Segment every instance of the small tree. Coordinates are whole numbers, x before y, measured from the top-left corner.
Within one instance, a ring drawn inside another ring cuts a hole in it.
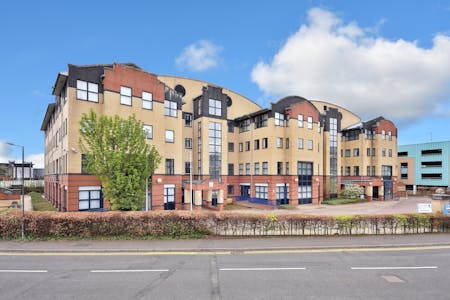
[[[147,144],[142,122],[136,119],[134,115],[125,120],[116,115],[112,117],[103,115],[98,117],[91,109],[90,114],[83,114],[80,123],[80,134],[79,145],[86,158],[86,170],[90,173],[99,177],[102,182],[104,197],[111,202],[111,210],[138,210],[143,207],[145,198],[145,188],[149,177],[157,167],[160,162],[161,158],[154,146],[151,147]]]
[[[343,191],[341,193],[341,197],[346,198],[352,199],[353,198],[357,198],[361,195],[364,194],[364,188],[355,184],[347,184],[349,185],[345,185],[345,187]]]

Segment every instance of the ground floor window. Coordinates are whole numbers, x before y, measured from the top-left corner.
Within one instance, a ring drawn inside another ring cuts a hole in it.
[[[100,186],[82,186],[84,187],[79,187],[79,198],[78,196],[79,204],[79,210],[81,210],[99,209],[103,207],[102,195]]]
[[[276,187],[276,196],[277,204],[281,205],[285,204],[289,204],[289,184],[277,184]]]
[[[167,210],[174,210],[175,208],[175,185],[173,184],[165,184],[164,187],[164,209]]]
[[[265,199],[267,200],[268,198],[268,186],[266,185],[261,185],[257,184],[255,187],[255,196],[256,198]]]

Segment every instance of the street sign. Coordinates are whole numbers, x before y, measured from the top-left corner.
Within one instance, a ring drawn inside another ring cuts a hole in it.
[[[450,204],[446,204],[446,206],[445,204],[443,208],[443,212],[445,215],[449,215],[450,213]]]
[[[420,213],[432,213],[432,203],[418,203],[417,206],[417,212]]]

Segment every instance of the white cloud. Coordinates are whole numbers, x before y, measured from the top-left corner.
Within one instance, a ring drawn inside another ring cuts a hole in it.
[[[442,34],[437,34],[433,40],[433,46],[428,49],[419,47],[416,42],[405,41],[401,39],[392,41],[372,34],[379,30],[361,28],[354,22],[346,24],[332,12],[313,7],[308,13],[308,23],[302,25],[297,32],[290,36],[270,63],[261,61],[252,69],[252,79],[265,92],[265,96],[278,97],[295,94],[311,99],[317,99],[332,102],[343,106],[365,118],[375,117],[382,115],[388,118],[392,118],[401,123],[419,119],[427,114],[437,115],[450,101],[450,37]]]
[[[44,168],[44,153],[40,153],[38,154],[31,154],[25,157],[25,161],[29,162],[29,161],[33,162],[33,167],[36,168]]]
[[[219,55],[222,50],[222,48],[209,41],[205,40],[201,40],[197,42],[192,44],[191,44],[183,49],[182,53],[176,58],[175,62],[177,67],[181,69],[187,69],[194,72],[202,72],[216,67],[219,65],[220,59]]]

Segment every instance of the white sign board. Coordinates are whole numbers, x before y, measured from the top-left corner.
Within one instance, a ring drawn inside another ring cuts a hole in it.
[[[432,213],[432,203],[418,203],[417,206],[417,212],[420,213]]]

